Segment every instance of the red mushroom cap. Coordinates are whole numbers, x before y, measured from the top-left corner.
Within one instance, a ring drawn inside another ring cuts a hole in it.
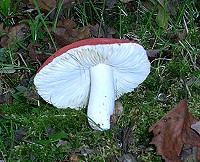
[[[89,38],[91,39],[87,39],[81,40],[77,42],[75,42],[60,49],[48,58],[39,69],[38,72],[45,66],[49,64],[53,59],[61,55],[71,49],[77,48],[81,46],[91,45],[92,47],[92,45],[109,44],[126,43],[137,43],[135,42],[130,40],[122,39],[103,38]]]

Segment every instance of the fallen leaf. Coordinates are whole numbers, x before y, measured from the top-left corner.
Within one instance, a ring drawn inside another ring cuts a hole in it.
[[[49,1],[45,0],[37,0],[37,3],[41,11],[42,10],[44,12],[48,12],[54,8],[56,8],[58,5],[59,1],[55,0],[47,0]],[[34,2],[33,0],[29,0],[27,4],[29,8],[33,8],[35,7]],[[63,0],[63,5],[70,4],[75,2],[75,0]]]
[[[159,59],[168,60],[172,58],[172,56],[169,49],[167,48],[163,50],[158,49],[154,49],[146,50],[146,52],[150,62],[155,61],[158,59],[159,61]]]
[[[77,154],[73,154],[72,156],[71,154],[70,161],[73,162],[79,162],[80,161],[79,156],[81,155]]]
[[[191,125],[191,128],[196,131],[200,134],[200,121],[198,122],[194,123],[196,124]]]
[[[17,130],[15,131],[14,136],[15,142],[17,142],[17,143],[21,141],[27,132],[28,130],[28,128],[23,128],[19,130]]]
[[[4,104],[7,103],[6,96],[4,95],[0,95],[0,104]]]
[[[103,31],[102,27],[98,26],[100,25],[96,23],[94,26],[90,25],[89,26],[91,34],[92,35],[99,38],[103,37],[112,38],[112,34],[113,35],[116,33],[114,29],[115,28],[109,27],[106,25],[103,27],[105,28]]]
[[[14,26],[12,26],[8,28],[6,33],[5,33],[1,39],[0,45],[3,47],[7,47],[13,44],[14,42],[15,41],[11,38],[13,37],[17,40],[21,40],[21,39],[26,37],[29,33],[28,25],[24,23],[19,23],[21,24],[18,24]]]
[[[40,9],[44,11],[44,10],[49,11],[53,8],[55,8],[56,4],[56,0],[47,0],[49,1],[43,0],[38,0],[37,3]]]
[[[116,136],[118,140],[119,146],[121,146],[122,150],[123,150],[123,154],[127,154],[128,152],[129,146],[133,144],[135,142],[135,138],[133,136],[132,131],[133,127],[129,124],[128,126],[124,127],[122,131],[117,134]]]
[[[23,95],[24,95],[24,96],[27,100],[28,102],[34,104],[34,105],[38,105],[39,96],[36,90],[33,90],[29,89],[25,91]]]
[[[90,30],[88,26],[84,26],[82,29],[78,29],[76,28],[76,24],[71,20],[64,20],[64,22],[58,24],[61,26],[57,26],[56,31],[55,29],[54,34],[56,41],[60,46],[61,47],[63,47],[67,45],[77,41],[80,40],[84,39],[89,38],[91,34],[90,35]]]
[[[61,19],[63,20],[59,20],[57,23],[57,26],[60,27],[65,28],[63,29],[69,30],[75,28],[77,27],[75,26],[77,26],[75,22],[69,19]]]
[[[147,56],[150,57],[157,57],[158,55],[158,54],[162,51],[157,49],[153,49],[151,50],[147,50],[146,53],[147,51]]]
[[[37,61],[41,63],[42,63],[49,57],[43,53],[45,52],[39,53],[41,54],[37,53],[37,51],[41,51],[40,48],[42,48],[42,45],[37,43],[31,42],[28,46],[27,51],[28,49],[29,58],[30,56],[31,61]]]
[[[198,147],[198,160],[200,160],[200,137],[197,132],[196,132],[190,128],[192,124],[194,124],[197,120],[192,116],[188,110],[187,106],[187,102],[184,100],[182,100],[177,107],[176,107],[167,114],[162,118],[155,124],[149,128],[150,133],[152,130],[154,134],[154,137],[151,143],[155,145],[157,149],[157,155],[162,155],[162,158],[168,162],[174,161],[178,162],[182,160],[180,154],[182,150],[184,144],[190,144],[190,145]]]

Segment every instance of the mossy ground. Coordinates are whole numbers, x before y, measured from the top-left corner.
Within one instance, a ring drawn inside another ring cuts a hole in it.
[[[133,12],[128,5],[118,2],[114,8],[105,10],[105,20],[108,25],[114,27],[116,31],[114,37],[120,38],[127,37],[138,41],[147,49],[158,49],[161,51],[157,57],[151,60],[151,72],[147,79],[133,92],[123,95],[119,100],[123,105],[124,108],[123,115],[119,117],[115,125],[111,130],[101,131],[94,131],[89,127],[85,109],[81,110],[62,109],[58,109],[44,102],[40,99],[40,106],[24,101],[13,100],[15,101],[0,106],[0,111],[2,115],[0,118],[0,152],[0,160],[15,161],[62,161],[67,160],[76,161],[117,161],[124,154],[119,135],[126,127],[131,130],[131,136],[126,138],[128,145],[125,152],[137,156],[138,161],[154,162],[158,161],[162,161],[160,156],[156,156],[156,150],[150,143],[154,136],[148,131],[149,127],[157,121],[173,108],[183,99],[188,95],[188,106],[191,113],[200,121],[200,88],[199,84],[200,74],[196,61],[199,56],[200,38],[198,25],[195,21],[196,8],[198,8],[198,2],[194,1],[185,1],[182,6],[175,15],[171,15],[169,20],[169,28],[165,29],[158,26],[154,20],[158,12],[155,4],[151,9],[146,10],[139,0],[138,8]],[[172,36],[182,33],[187,28],[187,35],[183,38],[172,39]],[[88,23],[93,21],[86,16],[82,19]],[[96,8],[100,7],[102,12],[101,4],[94,4]],[[185,26],[184,19],[191,22]],[[93,17],[94,19],[98,19],[100,14]],[[83,11],[83,5],[79,9]],[[20,85],[17,81],[14,85]]]

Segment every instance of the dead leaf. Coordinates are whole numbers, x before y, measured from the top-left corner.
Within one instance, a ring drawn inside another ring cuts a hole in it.
[[[196,124],[191,125],[191,128],[196,131],[200,134],[200,121],[198,122],[194,123]]]
[[[75,22],[69,19],[61,19],[63,20],[59,20],[57,23],[57,26],[60,27],[61,27],[67,30],[71,30],[72,29],[77,27],[75,26],[77,26]]]
[[[73,154],[72,156],[71,154],[70,161],[73,162],[79,162],[80,161],[79,156],[81,155],[77,154]]]
[[[90,35],[90,30],[88,26],[85,26],[81,29],[76,29],[76,24],[71,20],[65,20],[63,23],[59,22],[59,25],[61,26],[57,26],[56,30],[55,30],[54,34],[56,41],[60,46],[61,47],[63,47],[67,45],[77,41],[80,40],[84,39],[89,38],[91,34]]]
[[[106,25],[104,26],[105,30],[105,31],[101,28],[103,27],[98,26],[100,25],[96,23],[94,26],[90,25],[89,26],[91,34],[92,35],[99,38],[103,37],[112,38],[112,34],[113,35],[116,33],[114,29],[115,28],[109,27]]]
[[[190,144],[190,145],[198,147],[198,153],[199,155],[200,149],[200,136],[194,131],[189,127],[196,122],[196,118],[192,116],[188,110],[187,106],[187,102],[184,100],[182,100],[177,107],[176,107],[167,114],[162,118],[155,124],[149,128],[150,133],[152,130],[154,134],[154,137],[151,143],[155,145],[157,149],[157,155],[162,155],[162,158],[166,160],[168,162],[174,161],[178,162],[182,160],[180,154],[182,150],[184,144]],[[199,157],[198,155],[198,160],[200,160],[200,155]]]
[[[149,57],[157,57],[158,55],[161,51],[162,50],[153,49],[151,50],[146,50],[148,58]]]
[[[141,1],[143,7],[147,9],[147,10],[151,10],[154,6],[152,1]]]
[[[17,143],[21,141],[27,132],[28,130],[28,128],[23,128],[19,130],[17,130],[15,131],[14,136],[15,142],[17,142]]]
[[[169,49],[167,48],[163,50],[158,49],[154,49],[146,50],[146,52],[150,62],[155,61],[161,59],[166,60],[167,62],[167,60],[172,58],[172,56]]]
[[[40,49],[42,46],[41,45],[37,43],[31,42],[28,46],[27,51],[28,49],[29,58],[30,56],[31,61],[40,61],[38,62],[42,63],[49,57],[43,53],[45,52],[40,53],[42,54],[37,53],[37,51],[42,51]]]
[[[30,105],[30,103],[34,105],[38,105],[39,96],[36,90],[32,90],[30,89],[25,91],[23,96],[26,98],[29,103]]]
[[[7,47],[14,43],[14,40],[12,38],[13,36],[16,40],[20,40],[28,35],[29,31],[28,25],[24,23],[19,23],[21,24],[18,24],[14,26],[12,26],[8,28],[6,33],[5,34],[1,39],[0,45],[3,47]]]
[[[135,142],[135,138],[133,137],[132,130],[133,128],[130,123],[129,125],[123,128],[123,130],[116,135],[118,140],[120,141],[118,141],[119,143],[119,147],[120,145],[123,151],[123,154],[127,154],[128,152],[129,146],[133,144]]]
[[[56,8],[59,2],[60,1],[54,0],[47,0],[49,1],[45,0],[37,0],[37,3],[40,9],[45,12],[45,11],[49,12],[51,9]],[[27,4],[29,8],[35,8],[34,2],[33,0],[29,0]],[[63,5],[70,4],[75,2],[75,0],[63,0]]]
[[[0,88],[2,88],[2,91],[0,95],[0,104],[11,103],[12,99],[12,95],[11,95],[13,91],[14,90],[6,89],[7,90],[5,93],[3,89],[0,85]]]
[[[40,9],[44,11],[44,10],[49,11],[53,8],[57,7],[56,6],[56,0],[47,0],[49,1],[43,0],[37,0],[37,3]]]

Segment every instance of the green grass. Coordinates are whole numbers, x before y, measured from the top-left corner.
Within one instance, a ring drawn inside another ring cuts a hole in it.
[[[10,66],[18,71],[14,74],[0,74],[2,76],[8,80],[0,79],[2,87],[1,93],[8,91],[15,97],[12,101],[0,106],[0,112],[6,116],[0,117],[0,160],[11,161],[57,161],[72,160],[77,157],[81,161],[106,161],[116,160],[123,155],[123,150],[118,136],[124,128],[130,128],[132,136],[128,140],[129,145],[126,151],[131,154],[137,155],[138,160],[148,162],[158,162],[162,161],[160,156],[156,156],[156,150],[150,143],[153,137],[152,133],[148,133],[148,128],[161,118],[169,111],[173,108],[188,94],[188,103],[190,112],[200,121],[200,97],[199,93],[200,89],[199,83],[200,77],[199,66],[197,66],[196,60],[199,56],[200,38],[198,30],[198,25],[195,21],[198,9],[198,2],[186,0],[174,15],[170,15],[168,19],[169,26],[165,28],[160,27],[156,21],[156,17],[158,13],[158,9],[155,4],[151,9],[146,9],[139,0],[138,5],[136,9],[118,1],[112,8],[107,8],[104,2],[96,2],[88,1],[83,4],[79,3],[74,8],[66,8],[63,13],[66,17],[74,20],[77,24],[77,28],[81,28],[86,25],[98,22],[103,29],[105,24],[114,27],[115,31],[114,37],[119,38],[127,38],[138,41],[147,49],[158,49],[162,51],[156,59],[152,59],[151,64],[151,73],[145,81],[135,91],[122,96],[119,100],[124,105],[124,114],[118,118],[116,125],[110,130],[102,131],[94,131],[89,127],[85,109],[79,111],[68,109],[58,109],[46,103],[40,99],[40,106],[37,105],[38,102],[31,102],[22,96],[25,91],[19,90],[19,85],[30,90],[34,89],[32,79],[39,65],[25,60],[19,65],[14,53],[21,47],[22,43],[18,40],[13,40],[16,42],[12,48],[1,48],[0,55],[1,66],[0,69]],[[56,17],[52,20],[42,13],[36,4],[38,14],[37,17],[26,20],[32,27],[30,30],[29,41],[44,44],[41,38],[36,39],[36,35],[41,32],[38,26],[43,26],[46,34],[50,37],[49,43],[55,48],[55,42],[51,33],[47,26],[51,24],[55,30],[62,2],[56,10]],[[19,79],[21,75],[20,71],[25,71],[29,77],[25,85]],[[2,16],[2,22],[9,27],[10,23],[9,17]],[[185,38],[178,37],[185,29],[187,33]],[[107,36],[107,30],[104,29],[104,35]],[[26,52],[26,47],[22,49]]]

